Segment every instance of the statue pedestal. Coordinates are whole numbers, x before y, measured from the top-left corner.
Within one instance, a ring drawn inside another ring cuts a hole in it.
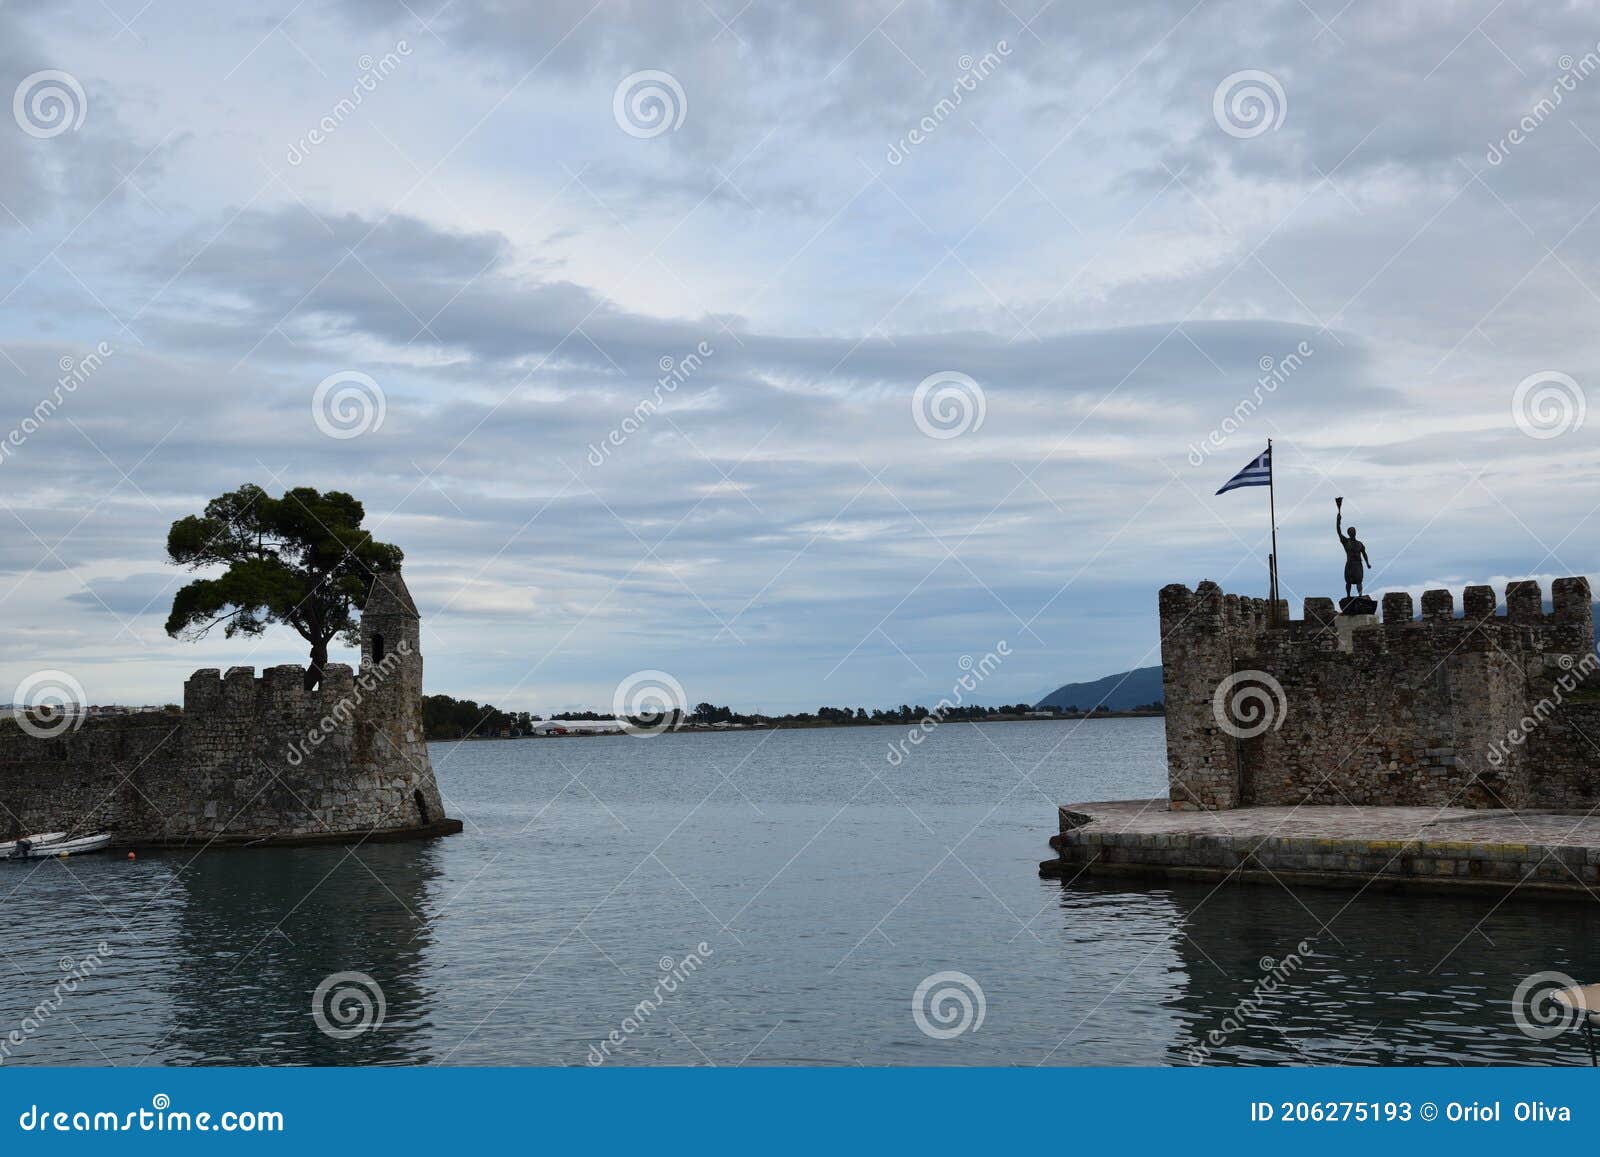
[[[1377,625],[1379,621],[1375,613],[1361,613],[1355,614],[1342,612],[1335,617],[1334,624],[1338,639],[1339,650],[1349,654],[1353,649],[1353,633],[1358,629]]]
[[[1369,616],[1377,614],[1377,602],[1369,596],[1361,595],[1347,596],[1339,601],[1340,615],[1363,616]]]

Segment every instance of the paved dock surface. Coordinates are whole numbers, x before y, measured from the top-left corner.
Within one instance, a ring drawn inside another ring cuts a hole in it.
[[[1050,839],[1060,858],[1039,865],[1043,875],[1070,877],[1083,873],[1138,874],[1173,877],[1259,879],[1347,887],[1427,885],[1456,889],[1473,886],[1536,893],[1565,892],[1600,903],[1600,814],[1419,807],[1285,806],[1209,811],[1168,811],[1166,799],[1076,803],[1060,808],[1060,834]]]

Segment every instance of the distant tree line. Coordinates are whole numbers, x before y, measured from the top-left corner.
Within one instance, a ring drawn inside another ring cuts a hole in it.
[[[932,715],[943,720],[976,722],[1024,717],[1044,712],[1057,717],[1115,714],[1103,704],[1085,712],[1076,706],[1040,709],[1026,703],[992,706],[963,705],[936,712],[921,704],[904,704],[883,708],[820,706],[814,711],[776,715],[734,712],[730,707],[701,702],[681,718],[682,725],[708,727],[720,724],[759,727],[812,727],[914,724]],[[523,712],[504,712],[493,706],[443,695],[425,696],[423,710],[426,737],[431,740],[449,740],[473,737],[498,737],[531,734],[536,725],[545,721],[611,721],[612,714],[590,711],[566,711],[545,716]],[[1163,705],[1159,701],[1135,707],[1131,711],[1161,713]]]
[[[471,700],[459,700],[447,695],[428,695],[423,698],[423,719],[426,738],[438,740],[462,739],[471,736],[497,736],[513,733],[527,734],[541,717],[525,712],[504,712],[488,704],[480,704]]]
[[[1074,706],[1062,708],[1038,708],[1031,704],[1021,703],[994,706],[962,705],[935,711],[921,704],[902,704],[897,707],[877,708],[820,706],[815,711],[777,715],[735,713],[729,708],[702,701],[686,718],[692,724],[741,723],[749,725],[832,726],[914,723],[933,715],[948,721],[977,721],[1014,718],[1042,713],[1061,716],[1082,715],[1087,713]],[[1163,705],[1159,701],[1130,709],[1134,711],[1162,713]],[[1096,714],[1112,714],[1111,709],[1102,705],[1093,709]]]

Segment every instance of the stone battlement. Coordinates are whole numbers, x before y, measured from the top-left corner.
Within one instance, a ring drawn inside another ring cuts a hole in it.
[[[185,681],[182,711],[85,719],[57,734],[37,735],[15,724],[0,728],[0,814],[16,835],[31,831],[115,829],[123,841],[142,844],[231,843],[431,834],[460,828],[446,817],[422,734],[420,618],[399,574],[378,575],[361,619],[362,665],[327,664],[318,686],[306,690],[304,666],[280,665],[257,672],[249,666],[198,669]]]
[[[1457,631],[1460,638],[1503,639],[1517,646],[1553,651],[1593,649],[1593,627],[1590,587],[1585,577],[1555,579],[1551,593],[1552,610],[1544,611],[1542,589],[1537,581],[1509,582],[1503,615],[1493,587],[1482,584],[1464,588],[1462,618],[1457,618],[1453,591],[1444,588],[1423,591],[1419,618],[1409,592],[1390,592],[1381,597],[1382,626],[1419,625]],[[1223,593],[1217,584],[1203,580],[1194,591],[1181,584],[1170,584],[1158,594],[1162,639],[1175,632],[1224,629],[1240,642],[1258,638],[1270,630],[1287,630],[1292,642],[1323,643],[1339,616],[1332,598],[1305,598],[1301,619],[1291,619],[1288,600],[1280,600],[1277,626],[1271,625],[1270,600]],[[1490,635],[1497,626],[1542,628],[1530,642],[1517,635]],[[1356,616],[1355,631],[1376,624],[1376,617]]]
[[[195,716],[242,703],[270,703],[286,709],[330,707],[354,691],[355,671],[347,664],[326,664],[319,686],[309,691],[304,688],[306,668],[298,663],[265,668],[259,678],[251,666],[231,666],[225,674],[218,668],[197,669],[185,682],[183,707],[186,715]]]
[[[1585,697],[1585,683],[1597,665],[1589,583],[1579,576],[1555,580],[1548,612],[1538,582],[1508,583],[1503,615],[1489,586],[1468,586],[1459,619],[1450,590],[1424,591],[1418,617],[1408,592],[1384,594],[1381,615],[1339,615],[1331,598],[1307,598],[1301,619],[1290,619],[1286,602],[1271,616],[1267,600],[1225,594],[1215,583],[1166,586],[1159,594],[1171,808],[1178,810],[1302,804],[1420,805],[1485,808],[1588,807],[1600,800],[1600,757],[1582,736],[1600,734],[1600,706]]]

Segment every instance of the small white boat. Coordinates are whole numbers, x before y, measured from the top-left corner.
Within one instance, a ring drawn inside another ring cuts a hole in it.
[[[50,832],[29,835],[20,840],[0,842],[0,858],[9,857],[17,848],[19,843],[26,842],[32,845],[37,846],[60,841],[67,837],[67,832]]]
[[[43,836],[23,839],[7,845],[0,843],[0,856],[10,859],[30,859],[74,855],[97,851],[109,845],[113,838],[112,833],[103,832],[68,838],[62,833],[49,833]]]
[[[1597,1051],[1595,1028],[1600,1025],[1600,983],[1570,987],[1553,993],[1554,999],[1571,1011],[1573,1027],[1581,1027],[1585,1035],[1592,1066],[1600,1066],[1600,1051]]]

